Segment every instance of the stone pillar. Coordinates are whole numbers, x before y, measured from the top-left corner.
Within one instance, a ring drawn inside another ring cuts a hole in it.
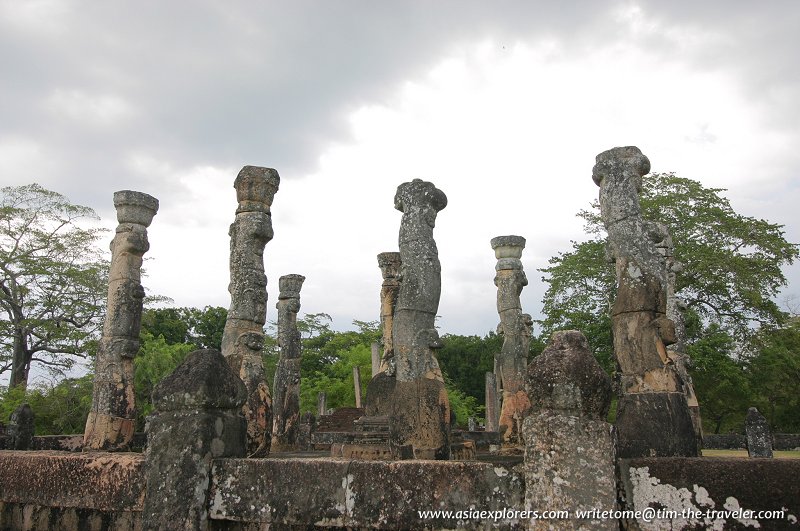
[[[355,408],[362,408],[361,391],[361,386],[360,367],[356,365],[353,369],[354,388],[355,404]]]
[[[132,191],[120,191],[115,193],[113,199],[119,225],[110,246],[112,254],[110,270],[106,317],[95,361],[95,372],[92,405],[87,420],[84,436],[84,450],[127,450],[135,429],[134,374],[133,357],[138,353],[144,292],[141,282],[141,268],[144,254],[149,248],[147,229],[158,210],[158,200],[148,194]]]
[[[485,372],[485,412],[486,416],[485,425],[485,431],[490,432],[497,432],[499,428],[499,412],[500,410],[498,397],[496,375],[492,372]]]
[[[505,444],[521,445],[521,423],[530,405],[525,389],[525,377],[527,365],[527,357],[530,343],[532,322],[530,315],[522,313],[520,298],[521,291],[528,283],[520,258],[526,242],[522,236],[497,236],[490,241],[497,260],[495,282],[497,289],[497,308],[501,321],[499,329],[502,333],[504,340],[501,352],[496,358],[495,369],[502,392],[502,403],[499,422]]]
[[[300,334],[297,328],[297,314],[300,308],[300,292],[305,276],[293,274],[280,277],[279,282],[280,295],[277,305],[278,313],[278,344],[280,348],[280,356],[274,378],[272,449],[288,450],[296,448],[300,413],[301,345]]]
[[[327,414],[327,396],[325,392],[319,392],[317,402],[317,414],[320,418]]]
[[[616,264],[617,294],[612,310],[612,331],[621,385],[617,416],[620,457],[665,456],[697,456],[698,448],[686,397],[674,364],[667,354],[666,346],[675,342],[674,324],[666,317],[666,269],[656,247],[664,238],[663,230],[657,225],[642,218],[638,195],[641,189],[641,179],[650,169],[650,162],[637,147],[613,148],[598,155],[593,170],[593,180],[600,188],[601,216],[607,232],[610,253]]]
[[[371,376],[373,377],[380,372],[380,365],[381,361],[380,348],[379,344],[376,342],[371,343]]]
[[[179,367],[156,386],[153,393],[153,402],[157,412],[148,418],[146,430],[149,442],[145,455],[145,469],[147,484],[142,514],[142,529],[181,529],[204,530],[209,528],[207,501],[212,463],[215,458],[245,456],[246,423],[241,411],[247,395],[246,387],[229,366],[223,356],[217,350],[199,350],[191,353]]]
[[[435,324],[441,288],[441,269],[433,233],[437,213],[447,205],[446,195],[431,183],[416,179],[398,186],[394,206],[403,213],[399,236],[400,260],[402,267],[400,284],[391,325],[391,339],[395,369],[394,374],[382,373],[371,380],[367,393],[367,416],[384,415],[392,418],[392,444],[399,446],[412,444],[416,458],[449,459],[450,408],[435,350],[442,347]]]
[[[8,448],[14,450],[27,450],[31,449],[33,439],[35,430],[34,419],[34,414],[29,404],[25,403],[15,408],[10,417],[6,433],[8,437]]]
[[[262,457],[268,455],[271,441],[272,413],[271,399],[268,386],[265,379],[261,354],[264,340],[263,328],[266,320],[267,284],[263,256],[265,246],[273,237],[270,208],[280,180],[277,170],[246,165],[239,173],[234,183],[238,204],[235,221],[230,227],[230,280],[229,289],[231,300],[222,340],[222,353],[235,373],[244,381],[249,396],[242,409],[247,422],[247,450],[250,457]]]
[[[758,458],[773,458],[772,437],[767,420],[755,407],[751,407],[748,411],[745,422],[747,448],[749,457]]]
[[[698,448],[702,448],[702,422],[700,412],[699,402],[695,393],[691,376],[688,369],[691,364],[691,360],[686,352],[686,335],[684,313],[686,306],[683,300],[678,297],[676,292],[677,280],[677,274],[683,270],[683,265],[675,258],[673,241],[666,226],[662,224],[658,224],[665,237],[657,246],[658,251],[664,255],[664,263],[667,278],[666,313],[667,318],[673,322],[675,330],[675,343],[669,346],[667,353],[674,365],[681,382],[682,389],[686,397],[691,417]]]
[[[538,511],[567,510],[574,516],[576,510],[614,511],[617,503],[613,426],[606,421],[611,399],[611,382],[592,355],[586,338],[579,331],[561,331],[554,334],[546,349],[532,361],[528,368],[528,395],[531,401],[531,412],[522,423],[525,443],[524,471],[525,475],[525,509]],[[532,520],[530,529],[618,529],[619,522],[615,519],[577,520]]]
[[[399,252],[383,252],[377,256],[383,279],[380,295],[381,308],[380,313],[381,324],[383,331],[383,353],[379,372],[386,372],[390,377],[395,374],[394,350],[393,345],[393,316],[400,288],[401,257]]]

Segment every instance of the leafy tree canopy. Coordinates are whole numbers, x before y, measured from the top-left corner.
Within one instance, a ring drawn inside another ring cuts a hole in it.
[[[777,326],[787,318],[773,300],[786,282],[781,267],[791,263],[800,256],[800,246],[787,242],[781,225],[738,214],[721,194],[725,190],[704,187],[696,181],[678,177],[671,173],[657,173],[644,177],[641,201],[643,218],[665,224],[669,229],[675,245],[675,256],[684,266],[677,276],[677,293],[686,303],[692,315],[706,325],[714,321],[739,340],[749,339],[758,325]],[[609,313],[615,296],[615,274],[613,266],[606,258],[604,241],[605,235],[596,201],[591,209],[578,213],[586,222],[586,230],[593,238],[583,243],[572,242],[572,249],[550,259],[550,266],[541,270],[549,286],[544,298],[542,327],[546,333],[565,328],[582,329],[589,339],[599,360],[608,368],[614,363],[611,345]]]
[[[64,196],[35,184],[17,187],[5,187],[0,190],[0,314],[0,373],[10,371],[10,386],[26,386],[31,365],[37,362],[58,373],[73,366],[76,357],[85,357],[95,351],[97,336],[102,324],[107,288],[108,260],[96,245],[104,230],[90,225],[99,218],[92,209],[70,203]]]

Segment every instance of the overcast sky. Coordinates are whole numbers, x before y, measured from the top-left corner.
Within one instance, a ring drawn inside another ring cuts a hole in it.
[[[236,208],[233,179],[244,164],[277,168],[282,180],[273,205],[274,238],[265,251],[269,295],[268,320],[276,319],[278,277],[292,272],[306,275],[301,312],[329,312],[337,329],[348,329],[352,320],[378,320],[381,277],[375,255],[396,249],[401,214],[392,207],[397,185],[416,177],[431,181],[448,195],[449,205],[438,216],[435,234],[442,264],[441,331],[483,335],[497,325],[492,237],[514,233],[528,238],[523,260],[530,282],[522,297],[524,309],[538,318],[544,289],[538,269],[573,240],[585,239],[577,212],[598,196],[591,175],[595,154],[615,146],[636,145],[651,159],[653,171],[671,172],[725,189],[736,211],[785,225],[788,241],[800,242],[797,211],[800,204],[800,2],[593,1],[573,2],[494,1],[292,1],[281,2],[0,0],[0,185],[39,183],[97,211],[109,228],[115,227],[112,193],[123,188],[146,192],[160,199],[161,209],[151,225],[146,284],[150,293],[170,296],[178,306],[228,305],[228,229]],[[800,295],[800,264],[785,269],[791,283],[784,295]]]

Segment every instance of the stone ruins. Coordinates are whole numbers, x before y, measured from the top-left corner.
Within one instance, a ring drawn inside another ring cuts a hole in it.
[[[393,331],[393,318],[400,286],[401,257],[399,252],[381,252],[377,257],[383,280],[380,295],[380,320],[383,333],[383,354],[378,372],[385,372],[389,376],[395,376],[394,350],[392,337]]]
[[[399,185],[395,198],[395,208],[403,212],[399,236],[401,274],[391,325],[391,348],[387,371],[377,375],[368,385],[366,413],[373,416],[389,416],[392,420],[392,437],[398,445],[411,445],[417,458],[449,459],[450,453],[450,407],[442,375],[434,351],[442,346],[434,325],[441,292],[441,269],[433,233],[437,213],[447,206],[447,199],[444,193],[429,182],[417,179]],[[382,296],[381,315],[387,314],[391,295]],[[383,262],[382,270],[389,270],[398,261],[390,259]],[[397,277],[388,273],[383,278]]]
[[[650,162],[636,147],[621,147],[598,154],[592,177],[600,189],[601,216],[608,233],[608,251],[617,268],[617,293],[612,310],[612,330],[619,377],[616,423],[607,423],[613,384],[594,358],[584,334],[574,330],[555,332],[545,350],[528,364],[532,322],[519,301],[526,279],[521,260],[525,238],[503,235],[490,240],[497,260],[495,282],[503,345],[492,372],[486,372],[485,429],[471,417],[467,431],[451,425],[450,405],[435,352],[443,345],[434,325],[441,292],[441,268],[433,232],[438,213],[448,205],[445,193],[419,178],[399,185],[393,204],[402,212],[398,252],[380,253],[382,346],[372,345],[372,373],[363,407],[328,408],[326,392],[318,393],[317,416],[300,412],[301,346],[297,325],[303,275],[284,275],[278,280],[278,358],[271,399],[262,362],[267,295],[263,250],[273,236],[270,208],[280,181],[276,170],[245,165],[234,181],[238,206],[230,232],[230,307],[220,350],[197,350],[156,386],[144,434],[134,434],[133,359],[137,352],[144,291],[140,283],[142,257],[148,249],[147,229],[158,209],[158,201],[145,193],[125,191],[113,195],[119,223],[113,242],[107,315],[97,357],[93,401],[83,436],[34,437],[33,412],[27,404],[14,411],[5,436],[0,430],[0,529],[222,530],[299,529],[663,529],[743,527],[791,528],[800,513],[800,460],[699,458],[699,410],[688,374],[680,300],[676,297],[676,275],[680,270],[667,228],[642,219],[638,193]],[[795,435],[770,435],[765,418],[753,407],[747,414],[747,436],[732,442],[756,457],[772,457],[772,445],[800,445]],[[683,516],[685,510],[784,510],[783,520]],[[647,511],[674,510],[678,516],[646,518]],[[353,370],[358,399],[362,366]],[[423,511],[457,511],[454,516]],[[145,453],[124,451],[145,445]]]
[[[127,450],[134,434],[135,422],[134,383],[134,357],[138,354],[144,291],[141,282],[141,268],[144,255],[149,248],[147,229],[158,210],[158,200],[148,194],[132,191],[121,191],[113,194],[118,223],[115,236],[110,245],[112,254],[110,269],[106,316],[95,362],[95,373],[92,404],[84,433],[84,449],[89,450]]]
[[[280,356],[274,378],[272,451],[296,449],[300,417],[300,373],[301,351],[300,334],[297,328],[297,314],[300,309],[300,293],[305,277],[297,274],[281,276],[279,282],[280,295],[277,305],[278,313],[278,344],[280,348]]]
[[[615,510],[617,502],[617,489],[615,471],[613,426],[606,421],[611,401],[611,381],[592,355],[587,340],[581,332],[572,330],[554,333],[546,349],[530,363],[527,374],[528,393],[531,401],[531,414],[524,419],[525,462],[531,464],[526,469],[526,509],[542,511],[551,510]],[[619,529],[616,520],[598,519],[584,523],[591,529]],[[546,529],[552,522],[542,522],[541,528]]]
[[[662,246],[665,236],[663,228],[642,218],[639,200],[642,176],[650,171],[650,162],[637,147],[622,147],[605,151],[597,156],[592,178],[600,188],[599,200],[602,220],[608,233],[609,254],[616,264],[617,293],[612,310],[612,334],[620,378],[621,394],[618,404],[616,425],[619,439],[618,453],[622,457],[663,456],[697,456],[699,451],[683,385],[673,362],[667,354],[666,346],[675,342],[674,324],[666,317],[667,278],[664,257],[655,247]]]
[[[222,353],[235,373],[243,380],[247,389],[247,399],[242,409],[247,422],[247,454],[256,457],[268,455],[271,442],[272,420],[271,397],[264,373],[261,353],[264,342],[264,326],[266,321],[267,287],[263,256],[265,246],[273,237],[270,208],[280,182],[279,174],[273,169],[246,165],[239,173],[234,183],[238,204],[234,223],[230,227],[230,280],[229,289],[231,300],[222,341]]]
[[[503,344],[501,352],[496,355],[494,371],[502,394],[502,402],[499,421],[499,429],[503,430],[503,439],[505,443],[521,444],[521,424],[530,406],[524,384],[533,322],[530,315],[522,313],[520,298],[521,291],[528,283],[520,258],[525,245],[525,238],[518,236],[497,236],[490,241],[497,260],[495,282],[497,289],[497,308],[501,321],[497,331],[503,335]]]

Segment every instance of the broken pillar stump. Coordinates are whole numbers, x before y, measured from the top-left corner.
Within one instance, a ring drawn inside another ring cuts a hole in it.
[[[745,422],[745,426],[747,447],[749,457],[764,458],[773,458],[773,450],[772,437],[767,420],[755,407],[751,407],[748,411]]]
[[[27,450],[31,449],[35,429],[34,422],[34,414],[29,404],[24,403],[15,408],[10,417],[9,422],[6,428],[6,434],[8,438],[7,444],[9,449],[16,450]]]
[[[246,441],[246,422],[241,410],[247,396],[246,388],[218,350],[195,350],[168,376],[157,385],[153,392],[153,401],[156,412],[148,418],[146,428],[149,444],[145,454],[147,485],[142,516],[144,529],[188,529],[199,530],[208,528],[207,493],[213,459],[224,457],[244,457]]]
[[[590,352],[586,338],[579,331],[562,331],[554,333],[546,349],[529,364],[527,388],[531,403],[531,414],[523,421],[523,433],[525,441],[525,509],[542,511],[567,510],[573,514],[577,510],[614,510],[616,506],[615,446],[612,425],[606,422],[611,398],[611,382]],[[533,522],[533,529],[548,529],[550,525],[567,524],[557,529],[578,529],[578,522],[541,520]],[[592,529],[617,529],[618,521],[610,520],[588,520],[580,523]]]

